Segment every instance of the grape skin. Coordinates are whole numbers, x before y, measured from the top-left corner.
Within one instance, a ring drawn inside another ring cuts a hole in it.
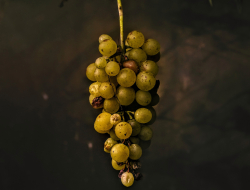
[[[134,181],[134,177],[132,173],[128,172],[124,172],[121,177],[121,181],[124,186],[129,187],[132,185],[133,185]]]
[[[101,96],[101,94],[99,92],[99,88],[101,84],[101,82],[96,82],[92,83],[89,87],[89,90],[90,94],[97,96],[95,97]]]
[[[152,114],[150,110],[146,108],[140,108],[136,110],[134,116],[136,121],[140,123],[148,123],[152,118]]]
[[[111,158],[118,162],[124,162],[128,159],[129,155],[129,150],[127,146],[123,144],[117,144],[113,146],[110,152]]]
[[[125,168],[125,164],[121,165],[118,165],[116,161],[112,159],[111,163],[113,168],[116,170],[121,170]]]
[[[121,120],[121,116],[118,114],[113,114],[110,118],[110,123],[113,125],[117,125]]]
[[[89,65],[86,70],[86,75],[88,79],[92,81],[96,81],[96,79],[94,75],[95,69],[96,71],[96,67],[95,63],[93,63]]]

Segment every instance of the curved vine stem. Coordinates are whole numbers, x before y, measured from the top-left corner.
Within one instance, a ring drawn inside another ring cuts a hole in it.
[[[120,41],[123,54],[125,50],[124,45],[123,29],[123,10],[121,0],[117,0],[118,9],[119,15],[120,29]]]

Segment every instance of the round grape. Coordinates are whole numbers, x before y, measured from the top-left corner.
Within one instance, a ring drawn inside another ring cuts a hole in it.
[[[145,52],[141,49],[137,48],[138,49],[133,49],[130,51],[129,52],[128,57],[131,61],[132,60],[136,61],[139,66],[141,65],[141,62],[145,61],[147,58],[147,56]]]
[[[132,119],[127,121],[131,126],[132,128],[132,132],[131,136],[135,136],[139,134],[141,129],[141,127],[140,123],[135,120],[136,119]]]
[[[94,73],[96,69],[95,63],[93,63],[89,65],[86,70],[86,75],[88,79],[92,81],[96,81],[96,79]]]
[[[120,121],[121,123],[121,116],[118,114],[113,114],[110,118],[110,123],[113,125],[117,125]]]
[[[141,130],[138,136],[139,136],[140,139],[144,141],[148,141],[152,139],[153,133],[152,129],[150,127],[146,126],[142,126]]]
[[[140,71],[143,71],[151,73],[155,76],[154,77],[157,75],[158,71],[158,69],[159,69],[157,64],[153,61],[149,60],[147,60],[143,62],[142,63],[140,67]]]
[[[94,128],[99,131],[103,131],[107,132],[113,127],[111,123],[110,124],[110,120],[111,114],[109,113],[103,112],[105,113],[100,113],[97,117],[94,124]]]
[[[152,118],[152,114],[150,110],[146,108],[140,108],[136,110],[134,116],[136,121],[140,123],[148,123]]]
[[[124,105],[125,106],[129,105],[134,101],[135,97],[135,92],[133,88],[129,87],[124,87],[120,86],[120,88],[119,86],[116,93],[116,97],[118,98],[120,105]]]
[[[101,43],[105,40],[109,39],[112,40],[112,39],[109,35],[105,34],[102,34],[99,38],[99,43]]]
[[[158,54],[160,50],[160,46],[159,42],[154,39],[149,39],[143,44],[142,48],[146,53],[148,55],[152,56],[157,54],[157,52]]]
[[[110,39],[107,39],[103,41],[99,44],[99,51],[103,56],[107,56],[109,57],[114,54],[115,54],[117,50],[117,46],[116,42]]]
[[[121,177],[121,181],[124,186],[129,187],[133,185],[134,181],[134,177],[132,173],[128,172],[124,172]]]
[[[148,106],[146,105],[150,104],[152,98],[150,93],[147,91],[138,90],[136,93],[136,97],[135,97],[138,104],[142,105],[143,106]]]
[[[100,69],[104,69],[106,67],[107,63],[106,59],[104,57],[100,57],[96,59],[95,63],[96,67]]]
[[[114,84],[109,82],[105,82],[101,83],[101,84],[99,88],[99,92],[103,98],[108,99],[112,98],[115,94],[116,92],[116,88]]]
[[[117,81],[121,86],[126,87],[130,87],[135,83],[136,79],[136,75],[134,71],[128,68],[123,68],[117,76]]]
[[[107,66],[105,68],[106,73],[110,76],[116,76],[120,71],[120,67],[118,63],[114,61],[109,61],[111,62],[108,62]]]
[[[117,124],[115,128],[115,133],[118,138],[122,139],[126,139],[130,137],[132,133],[132,128],[130,124],[126,122],[121,122]]]
[[[135,30],[135,31],[130,32],[127,37],[127,39],[126,39],[129,46],[133,48],[137,48],[141,47],[144,43],[145,37],[144,39],[144,35],[140,32]]]
[[[101,84],[101,82],[96,82],[92,83],[89,87],[89,90],[90,94],[97,96],[95,97],[101,96],[99,92],[99,88]]]
[[[117,144],[113,146],[110,152],[111,156],[111,158],[118,162],[124,162],[128,159],[129,155],[129,150],[127,146],[123,144]]]
[[[95,70],[94,74],[96,81],[101,82],[105,82],[109,80],[108,76],[105,71],[104,69],[95,68],[97,69]]]
[[[92,105],[93,101],[96,97],[100,97],[99,96],[93,95],[91,94],[89,97],[89,101],[91,106],[95,109],[98,109],[103,108],[103,103],[98,106],[94,106]]]
[[[144,72],[140,72],[137,76],[136,80],[136,84],[139,89],[144,91],[148,91],[152,89],[155,85],[156,84],[156,80],[152,73],[150,73],[143,71]]]
[[[116,161],[112,159],[111,163],[113,168],[116,170],[121,170],[125,168],[125,164],[119,165],[118,165]]]
[[[130,159],[134,160],[138,160],[142,155],[142,151],[141,147],[137,144],[133,144],[129,146],[129,152],[130,150],[129,157]]]
[[[104,110],[107,112],[112,114],[117,112],[119,110],[120,106],[120,105],[117,100],[118,99],[114,97],[110,99],[105,99],[103,105]]]
[[[111,148],[116,144],[117,144],[117,141],[113,140],[115,139],[109,138],[105,141],[104,146],[104,151],[108,153],[110,153]]]

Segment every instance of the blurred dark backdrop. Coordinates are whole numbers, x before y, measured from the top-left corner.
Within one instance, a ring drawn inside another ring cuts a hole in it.
[[[108,136],[97,134],[92,127],[98,111],[91,109],[88,100],[88,87],[90,83],[85,76],[85,68],[99,56],[98,47],[98,37],[105,32],[118,41],[119,37],[119,26],[116,0],[69,0],[59,9],[60,0],[0,0],[0,150],[0,189],[6,190],[25,189],[39,190],[50,189],[70,190],[87,189],[124,189],[110,163],[110,156],[103,151],[103,143]],[[159,90],[160,102],[155,108],[158,117],[151,126],[154,132],[154,136],[148,149],[143,150],[142,163],[143,180],[134,184],[130,189],[209,190],[247,190],[250,165],[250,50],[250,1],[222,0],[213,0],[213,7],[211,7],[208,0],[177,0],[173,1],[161,0],[123,0],[125,30],[126,34],[134,29],[144,33],[147,38],[155,38],[161,43],[161,59],[158,64],[161,69],[157,77],[161,82]]]

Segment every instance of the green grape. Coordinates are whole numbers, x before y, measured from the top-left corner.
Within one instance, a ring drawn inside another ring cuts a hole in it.
[[[137,144],[131,144],[129,147],[129,152],[130,150],[129,157],[130,159],[134,160],[138,160],[142,155],[142,151],[141,147]]]
[[[120,86],[120,88],[119,86],[116,93],[116,97],[118,98],[120,105],[124,105],[125,106],[129,105],[134,101],[135,97],[135,92],[133,88],[129,87],[124,87]]]
[[[126,39],[129,46],[133,48],[137,48],[141,47],[144,43],[145,37],[144,39],[144,35],[140,32],[135,30],[135,31],[130,32],[127,37],[127,39]]]
[[[144,91],[148,91],[152,89],[155,85],[156,84],[156,80],[154,76],[153,75],[153,74],[143,71],[144,72],[140,72],[137,76],[136,80],[136,84],[139,89]]]
[[[150,104],[152,98],[150,93],[147,91],[138,90],[136,93],[136,97],[135,97],[138,104],[142,105],[143,106],[148,106],[146,105]]]
[[[141,129],[141,127],[140,123],[135,120],[136,119],[132,119],[127,121],[131,126],[132,128],[132,132],[131,136],[135,136],[139,134]]]
[[[147,126],[142,126],[141,130],[138,136],[139,136],[140,139],[144,141],[147,141],[151,140],[152,136],[153,136],[153,132],[151,128]]]
[[[94,98],[98,97],[98,96],[90,94],[89,99],[89,100],[91,107],[94,99]],[[103,108],[103,104],[99,105],[101,106],[96,107],[96,106],[92,108],[96,109]]]
[[[147,60],[143,62],[142,63],[140,67],[140,71],[143,71],[151,73],[155,76],[154,77],[157,75],[158,71],[158,69],[159,69],[157,64],[153,61],[149,60]]]
[[[114,97],[110,99],[105,99],[103,105],[104,110],[107,112],[112,114],[117,112],[119,110],[120,106],[117,100],[118,99]]]
[[[117,144],[117,141],[113,140],[115,139],[109,138],[105,141],[104,146],[104,151],[108,153],[110,153],[111,148],[116,144]]]
[[[92,83],[89,87],[89,90],[90,94],[97,96],[95,97],[101,96],[99,92],[99,88],[101,84],[101,82],[96,82]]]
[[[110,152],[111,158],[118,162],[124,162],[128,159],[129,155],[129,150],[127,146],[123,144],[117,144],[113,146]]]
[[[133,49],[130,51],[129,52],[128,57],[131,61],[131,59],[135,61],[136,61],[139,66],[141,65],[141,62],[145,61],[147,58],[147,56],[145,52],[141,49],[137,48],[138,49]]]
[[[99,51],[103,56],[107,56],[109,57],[116,53],[117,49],[117,45],[116,42],[110,39],[107,39],[103,41],[99,44]]]
[[[106,73],[110,76],[116,76],[120,71],[120,67],[118,63],[114,61],[109,61],[111,62],[108,62],[107,66],[105,68]]]
[[[114,130],[114,126],[109,132],[110,137],[115,140],[117,141],[120,140],[116,135]]]
[[[116,88],[114,84],[109,82],[105,82],[101,83],[101,84],[99,88],[99,92],[103,98],[108,99],[112,98],[115,94],[116,92]]]
[[[101,82],[105,82],[109,80],[108,76],[105,71],[104,69],[95,68],[97,69],[95,70],[94,74],[96,81]]]
[[[109,113],[103,112],[105,113],[100,113],[97,117],[94,124],[94,127],[97,132],[102,131],[100,132],[105,132],[105,133],[109,131],[112,127],[112,123],[111,125],[110,120],[111,114]]]
[[[99,38],[99,43],[103,42],[104,40],[111,39],[112,41],[112,39],[109,35],[105,34],[102,34]]]
[[[130,87],[135,83],[136,79],[136,75],[134,71],[128,68],[123,68],[117,76],[117,81],[121,86],[126,87]]]
[[[138,137],[134,137],[132,136],[131,135],[130,140],[133,144],[139,144],[140,143],[140,139]]]
[[[159,42],[154,39],[149,39],[143,44],[142,48],[146,53],[148,55],[152,56],[157,54],[157,52],[158,54],[160,50],[160,46]]]
[[[121,165],[118,165],[116,161],[112,159],[111,163],[113,168],[116,170],[121,170],[125,168],[125,164]]]
[[[121,181],[124,186],[129,187],[133,185],[134,181],[134,177],[132,173],[128,172],[124,172],[121,177]]]
[[[118,123],[115,127],[115,133],[118,138],[122,139],[126,139],[130,137],[132,133],[132,128],[130,124],[126,122],[122,122]]]
[[[110,82],[114,84],[116,87],[118,85],[117,78],[117,76],[110,76]]]
[[[94,73],[96,69],[95,63],[93,63],[89,65],[86,70],[86,75],[88,79],[92,81],[96,81],[96,79],[94,75]]]
[[[95,63],[96,67],[100,69],[104,69],[106,67],[107,63],[106,59],[104,57],[100,57],[96,59]]]
[[[118,114],[113,114],[112,116],[111,114],[110,121],[110,123],[113,125],[117,125],[120,121],[121,123],[121,116]]]
[[[146,108],[140,108],[136,110],[134,116],[136,121],[140,123],[148,123],[152,118],[152,114],[150,110]]]

